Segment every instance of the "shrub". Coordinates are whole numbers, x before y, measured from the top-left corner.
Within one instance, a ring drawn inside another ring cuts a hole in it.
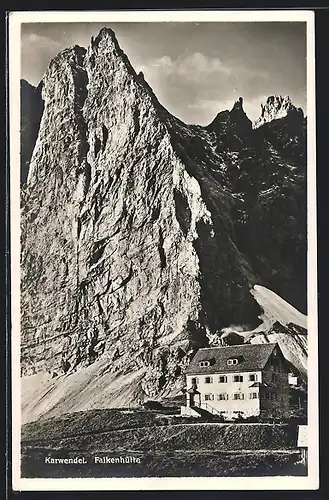
[[[260,417],[258,416],[252,415],[254,416],[249,416],[244,419],[244,422],[247,423],[259,423],[260,421]]]
[[[159,410],[163,409],[163,405],[159,402],[157,401],[149,400],[144,403],[143,406],[145,409],[154,410]]]
[[[235,417],[234,415],[232,420],[235,422],[244,422],[245,420],[245,419],[242,413],[238,412],[236,416]]]
[[[214,421],[222,423],[226,422],[226,420],[224,416],[225,415],[216,415],[213,419]]]

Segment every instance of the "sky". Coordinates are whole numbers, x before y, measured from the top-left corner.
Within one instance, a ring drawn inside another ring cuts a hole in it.
[[[243,97],[245,111],[252,121],[260,115],[260,105],[271,95],[289,95],[293,103],[306,111],[306,22],[285,22],[184,22],[142,23],[138,22],[96,23],[23,23],[21,31],[21,77],[35,86],[39,83],[51,59],[63,49],[75,44],[88,47],[91,36],[96,36],[102,27],[109,27],[114,31],[119,43],[137,72],[141,70],[161,103],[173,114],[185,122],[203,125],[208,125],[221,110],[230,109],[239,97]]]

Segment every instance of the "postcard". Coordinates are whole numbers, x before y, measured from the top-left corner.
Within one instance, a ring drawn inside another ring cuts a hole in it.
[[[9,39],[12,355],[12,415],[13,486],[14,490],[289,490],[318,488],[318,408],[316,211],[314,14],[310,11],[130,11],[10,12]]]

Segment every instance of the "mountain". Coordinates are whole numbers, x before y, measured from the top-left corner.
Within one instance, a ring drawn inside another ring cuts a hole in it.
[[[234,324],[246,325],[248,332],[257,327],[262,308],[249,291],[255,285],[268,287],[303,311],[306,303],[305,118],[293,128],[289,115],[255,128],[244,112],[241,97],[230,111],[222,111],[209,126],[187,125],[169,113],[159,102],[141,72],[137,74],[121,49],[112,30],[103,28],[87,49],[75,46],[64,50],[51,61],[40,86],[44,105],[38,135],[30,162],[27,183],[22,186],[21,241],[21,329],[22,335],[21,364],[24,381],[24,413],[30,417],[90,407],[119,406],[145,398],[163,397],[178,393],[184,381],[184,371],[196,349],[209,343],[209,337]],[[294,136],[294,147],[290,146],[290,135]]]

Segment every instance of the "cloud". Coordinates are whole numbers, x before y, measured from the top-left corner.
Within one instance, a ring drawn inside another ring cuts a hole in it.
[[[227,110],[231,110],[233,106],[235,101],[234,98],[232,99],[224,100],[224,101],[217,99],[201,99],[193,103],[188,104],[188,108],[191,109],[205,110],[209,110],[213,111],[217,113],[221,111]]]
[[[146,75],[162,77],[174,76],[177,78],[195,81],[200,81],[204,82],[207,77],[211,78],[214,80],[219,77],[228,79],[231,81],[245,79],[255,80],[256,79],[267,80],[269,76],[265,70],[252,68],[233,61],[223,62],[219,57],[210,57],[200,52],[194,52],[193,54],[173,59],[169,55],[147,60],[140,68]]]
[[[31,46],[36,45],[40,48],[40,46],[47,48],[56,47],[60,48],[62,44],[59,40],[55,40],[52,38],[47,36],[32,32],[23,36],[23,47],[25,43],[26,44],[29,44],[31,49]]]
[[[144,73],[146,79],[154,89],[161,102],[171,111],[186,121],[206,124],[210,122],[218,112],[227,109],[231,109],[235,101],[241,96],[248,102],[250,114],[246,111],[252,120],[259,116],[260,101],[249,103],[248,101],[261,94],[269,84],[269,74],[261,67],[256,68],[235,59],[223,60],[216,55],[209,56],[199,51],[175,58],[167,54],[144,61],[139,69]]]
[[[191,80],[196,82],[208,76],[217,77],[215,76],[221,74],[228,75],[231,73],[231,69],[225,65],[223,63],[219,58],[213,57],[209,57],[199,52],[195,52],[192,54],[184,57],[180,57],[175,60],[167,55],[147,61],[141,69],[146,75],[161,76],[173,76],[191,81]]]

